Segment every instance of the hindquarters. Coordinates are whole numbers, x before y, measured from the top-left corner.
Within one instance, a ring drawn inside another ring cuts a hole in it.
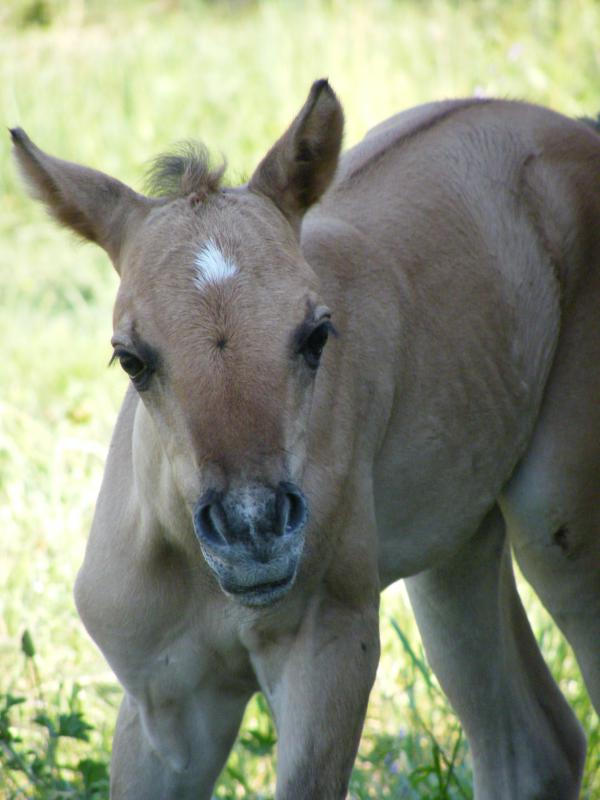
[[[565,325],[541,413],[530,448],[502,494],[501,503],[515,554],[524,573],[574,648],[593,702],[600,712],[600,269],[591,278],[572,309]]]
[[[597,157],[584,176],[583,165],[577,175],[573,163],[568,165],[578,182],[584,222],[571,233],[570,262],[565,265],[577,278],[564,296],[560,337],[539,417],[529,448],[501,495],[500,501],[515,554],[524,573],[573,646],[594,705],[600,711],[600,231],[600,161]]]

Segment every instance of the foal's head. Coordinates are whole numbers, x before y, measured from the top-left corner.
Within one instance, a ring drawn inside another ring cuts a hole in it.
[[[319,295],[318,280],[302,256],[298,236],[303,213],[323,194],[335,172],[344,122],[340,104],[325,80],[314,84],[307,101],[286,133],[267,154],[246,186],[233,189],[219,187],[220,174],[209,171],[201,156],[190,154],[159,159],[153,175],[161,197],[144,197],[104,174],[50,157],[38,149],[20,129],[12,132],[17,160],[33,192],[60,222],[105,248],[122,278],[114,310],[113,354],[128,375],[153,422],[182,502],[186,505],[203,553],[224,591],[248,605],[266,605],[281,596],[292,586],[303,546],[308,507],[300,487],[305,460],[305,438],[313,388],[322,349],[331,329],[330,312]]]

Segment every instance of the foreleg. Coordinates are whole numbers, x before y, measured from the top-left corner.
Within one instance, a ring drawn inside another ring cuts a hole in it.
[[[321,598],[314,601],[298,635],[292,643],[278,652],[269,652],[268,662],[257,665],[261,682],[272,707],[278,732],[278,767],[276,800],[343,800],[346,796],[350,774],[358,746],[369,696],[378,663],[379,651],[377,606],[352,608],[328,598]]]
[[[213,788],[234,742],[248,698],[248,694],[240,694],[204,688],[201,692],[154,705],[138,701],[126,695],[120,708],[114,740],[111,770],[111,800],[210,800]]]

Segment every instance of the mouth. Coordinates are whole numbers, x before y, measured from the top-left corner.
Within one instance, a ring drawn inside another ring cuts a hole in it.
[[[271,605],[284,596],[290,590],[295,579],[296,571],[295,569],[281,580],[258,583],[251,586],[240,586],[232,583],[222,584],[223,590],[242,604],[251,607],[261,607]]]

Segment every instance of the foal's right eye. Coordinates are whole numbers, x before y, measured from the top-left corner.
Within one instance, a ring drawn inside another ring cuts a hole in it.
[[[146,387],[151,374],[151,370],[147,364],[134,354],[125,350],[115,349],[112,360],[118,359],[122,368],[129,376],[138,390],[142,390]]]
[[[127,353],[119,356],[120,365],[129,376],[133,379],[135,379],[142,374],[146,367],[142,361],[132,354]]]

